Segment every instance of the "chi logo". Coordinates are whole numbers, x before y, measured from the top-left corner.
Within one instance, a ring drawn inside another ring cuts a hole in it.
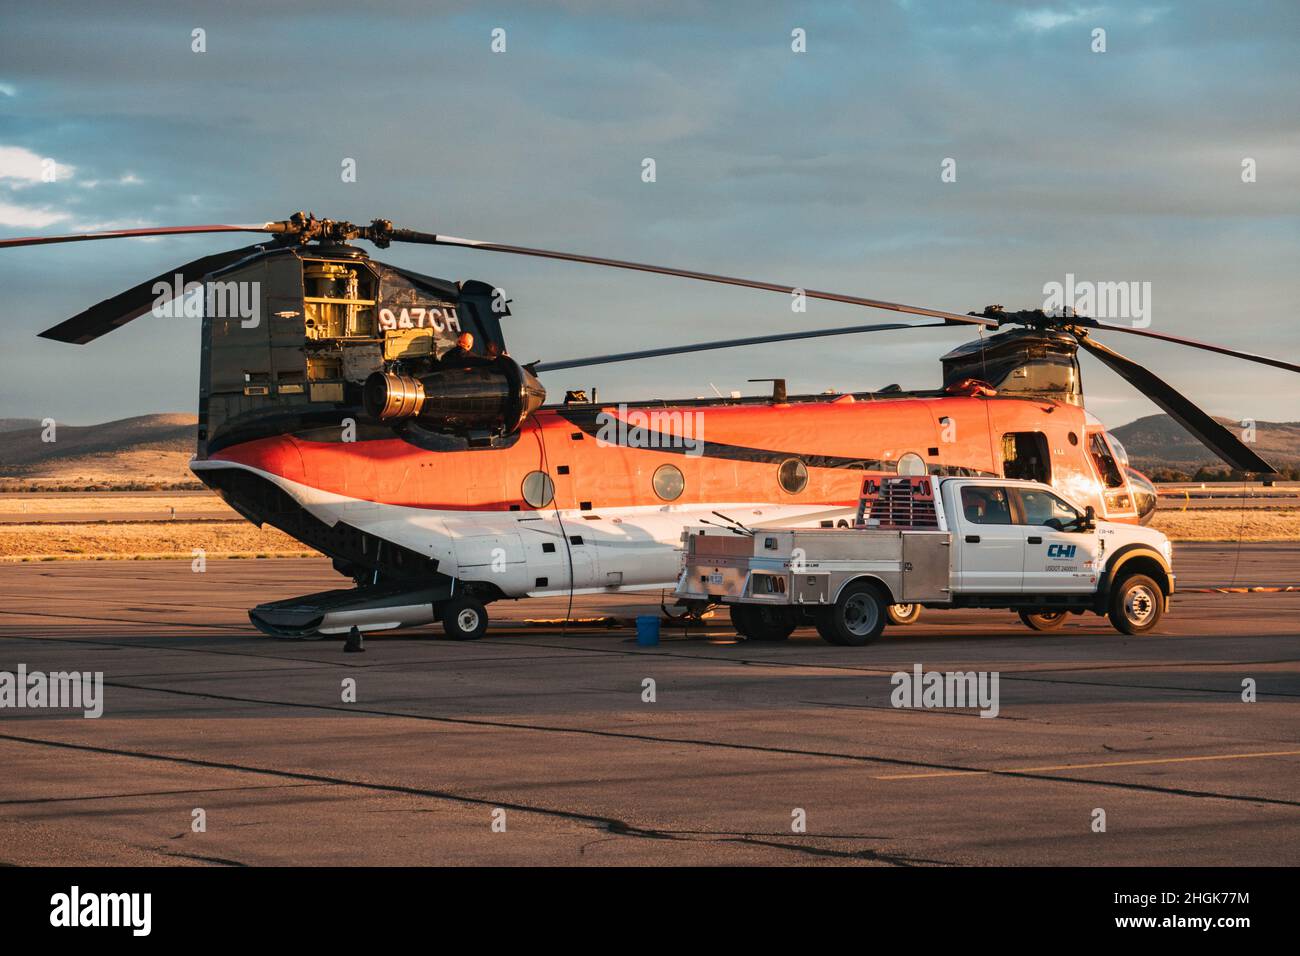
[[[1075,557],[1077,545],[1051,544],[1047,550],[1047,557],[1052,558],[1068,559]]]

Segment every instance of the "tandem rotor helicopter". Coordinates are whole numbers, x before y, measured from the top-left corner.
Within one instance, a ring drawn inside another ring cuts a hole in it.
[[[260,224],[169,227],[0,240],[0,248],[119,238],[235,232],[268,234],[255,244],[194,260],[114,296],[40,334],[54,340],[83,345],[152,311],[194,282],[211,289],[255,289],[255,323],[204,298],[195,474],[254,525],[270,524],[326,555],[354,586],[255,607],[249,619],[267,635],[296,638],[442,622],[449,637],[472,640],[485,633],[488,603],[502,599],[673,587],[683,527],[722,520],[741,526],[839,526],[851,519],[865,476],[907,474],[998,476],[1041,480],[1108,521],[1146,522],[1155,508],[1155,486],[1131,466],[1120,443],[1085,409],[1077,353],[1081,348],[1111,368],[1237,470],[1264,475],[1275,470],[1227,429],[1148,369],[1097,341],[1096,332],[1138,335],[1300,373],[1300,365],[1144,329],[1034,311],[965,314],[688,270],[414,231],[380,219],[363,226],[301,214]],[[819,329],[522,364],[508,352],[501,320],[511,313],[491,284],[433,278],[372,259],[352,241],[442,245],[651,273],[789,294],[938,320]],[[955,325],[972,326],[981,337],[942,356],[942,383],[936,389],[793,395],[776,379],[771,396],[600,404],[578,390],[549,405],[539,377],[569,369],[781,341]]]

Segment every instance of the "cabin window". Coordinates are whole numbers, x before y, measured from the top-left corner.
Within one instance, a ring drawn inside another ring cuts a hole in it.
[[[543,471],[534,471],[526,475],[522,482],[521,491],[523,499],[530,507],[535,509],[544,507],[552,502],[554,494],[554,487],[552,479]]]
[[[1046,436],[1041,432],[1018,432],[1005,434],[1002,438],[1003,475],[1008,478],[1050,483],[1051,478],[1050,458]]]
[[[681,472],[676,466],[669,464],[663,464],[655,472],[652,479],[652,485],[657,496],[663,500],[670,501],[675,500],[680,497],[684,490],[684,478]]]
[[[928,472],[923,458],[918,454],[910,452],[900,458],[896,467],[897,474],[909,476],[923,476]]]
[[[1103,435],[1098,432],[1091,436],[1089,442],[1089,450],[1095,466],[1107,488],[1118,488],[1123,486],[1124,480],[1121,472]]]
[[[801,459],[791,458],[783,461],[778,470],[778,480],[782,489],[790,494],[798,494],[806,487],[808,480],[808,472],[807,467]]]

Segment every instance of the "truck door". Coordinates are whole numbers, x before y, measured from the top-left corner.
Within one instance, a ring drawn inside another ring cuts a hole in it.
[[[1022,585],[1024,530],[1014,523],[1008,487],[972,484],[961,486],[951,517],[958,531],[954,536],[957,556],[955,590],[968,593],[1018,592]]]
[[[1024,591],[1028,593],[1090,593],[1096,589],[1099,535],[1096,530],[1088,531],[1069,530],[1081,516],[1079,511],[1055,494],[1045,489],[1017,488],[1012,490],[1016,506],[1016,520],[1024,536]]]

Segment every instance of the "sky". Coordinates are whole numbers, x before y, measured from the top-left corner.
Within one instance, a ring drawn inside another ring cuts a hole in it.
[[[846,2],[842,3],[566,2],[561,3],[141,2],[125,5],[47,1],[4,5],[0,35],[0,237],[152,225],[263,222],[303,210],[364,223],[378,216],[424,231],[645,261],[964,312],[998,302],[1009,309],[1041,307],[1050,282],[1124,282],[1150,289],[1149,328],[1295,361],[1300,334],[1300,3]],[[0,417],[50,417],[73,425],[197,407],[198,324],[147,317],[84,347],[36,339],[36,332],[172,266],[249,241],[210,235],[0,250]],[[796,314],[787,296],[468,250],[394,246],[376,258],[447,279],[478,278],[505,289],[512,303],[507,342],[519,360],[546,360],[796,329],[891,321],[892,314],[815,301]],[[960,328],[893,332],[705,353],[557,373],[544,379],[553,398],[568,387],[598,387],[603,401],[768,390],[747,379],[787,377],[791,392],[937,387],[940,355],[972,337]],[[1265,421],[1300,421],[1300,375],[1172,345],[1116,334],[1102,341],[1146,364],[1213,413]],[[1111,427],[1159,410],[1090,357],[1082,358],[1088,407]],[[356,160],[356,182],[343,182],[343,160]],[[41,179],[43,159],[55,161],[56,182]],[[493,31],[504,30],[505,52],[493,52]],[[195,29],[204,30],[205,53],[192,50]]]

